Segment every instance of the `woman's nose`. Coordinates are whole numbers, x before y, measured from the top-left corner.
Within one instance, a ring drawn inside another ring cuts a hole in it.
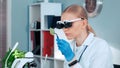
[[[63,28],[64,33],[65,32],[69,30],[69,28]]]

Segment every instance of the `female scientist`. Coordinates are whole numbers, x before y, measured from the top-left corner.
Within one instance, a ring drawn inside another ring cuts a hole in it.
[[[56,40],[58,45],[58,47],[61,52],[64,56],[66,60],[64,64],[64,68],[113,68],[112,60],[112,56],[109,46],[106,41],[97,37],[96,37],[94,32],[90,26],[88,22],[88,19],[87,14],[83,7],[82,7],[78,5],[72,5],[70,6],[64,10],[61,16],[61,21],[58,21],[57,24],[57,28],[62,29],[63,29],[64,32],[68,40],[72,40],[73,41],[69,43],[65,40],[57,38]]]

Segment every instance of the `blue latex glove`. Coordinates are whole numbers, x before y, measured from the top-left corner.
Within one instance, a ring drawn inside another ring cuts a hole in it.
[[[66,41],[62,39],[57,38],[56,40],[58,45],[58,47],[61,52],[64,56],[68,62],[72,60],[74,58],[74,54],[70,47],[70,44]]]

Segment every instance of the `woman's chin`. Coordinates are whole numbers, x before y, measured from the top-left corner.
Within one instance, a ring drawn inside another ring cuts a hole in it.
[[[68,40],[72,40],[74,38],[70,37],[67,37]]]

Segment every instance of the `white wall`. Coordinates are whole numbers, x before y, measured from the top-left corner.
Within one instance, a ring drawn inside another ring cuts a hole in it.
[[[119,15],[120,10],[119,5],[120,7],[120,0],[114,0],[116,1],[112,0],[104,0],[104,4],[102,12],[99,16],[90,21],[92,26],[93,26],[95,30],[98,35],[99,36],[103,38],[107,41],[108,41],[108,42],[110,45],[112,51],[113,57],[113,63],[116,64],[120,64],[120,35],[119,37],[120,33],[120,29],[119,31],[120,27],[119,28],[120,24],[120,20],[119,17],[120,19],[120,13]]]
[[[29,15],[28,16],[29,12],[28,14],[28,8],[29,6],[32,2],[32,0],[11,0],[11,4],[7,4],[11,6],[12,7],[8,9],[11,9],[9,10],[11,13],[11,19],[10,17],[11,24],[10,22],[11,26],[11,35],[10,33],[11,37],[10,39],[12,39],[7,41],[11,41],[11,42],[12,48],[13,46],[16,42],[20,42],[19,43],[18,49],[25,51],[28,51],[28,34],[29,36],[28,31],[29,33],[28,27],[28,23],[29,23],[28,19]]]

